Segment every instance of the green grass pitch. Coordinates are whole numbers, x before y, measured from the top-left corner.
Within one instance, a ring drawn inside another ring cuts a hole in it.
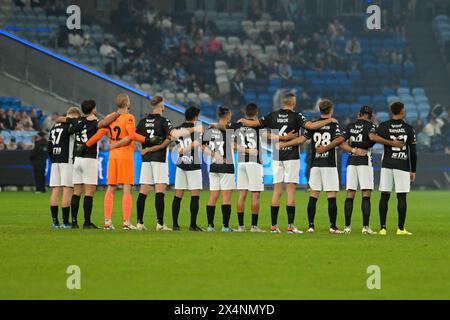
[[[51,230],[47,195],[36,195],[32,193],[0,193],[0,299],[450,299],[450,212],[448,208],[449,191],[415,192],[409,195],[407,229],[415,234],[411,237],[397,237],[395,233],[397,220],[395,196],[391,199],[388,221],[388,237],[360,235],[361,216],[359,195],[355,203],[353,233],[348,236],[333,236],[328,234],[326,203],[324,196],[319,200],[317,218],[318,233],[311,235],[240,234],[156,233],[154,227],[155,216],[152,195],[147,199],[146,224],[152,230],[146,233],[115,231]],[[303,229],[307,227],[306,218],[307,192],[298,190],[296,224]],[[81,269],[81,290],[68,290],[66,286],[68,265],[78,265]],[[369,290],[366,286],[368,265],[378,265],[381,269],[381,290]],[[267,229],[270,223],[270,191],[262,194],[261,226]],[[95,196],[94,221],[102,225],[103,192]],[[379,193],[375,193],[372,203],[372,226],[378,231],[378,205]],[[182,226],[187,226],[189,201],[185,196],[181,213]],[[208,194],[203,192],[201,200],[200,225],[206,225],[205,202]],[[117,228],[121,221],[120,197],[116,196],[114,217]],[[174,194],[168,193],[166,200],[166,222],[171,225],[171,201]],[[343,207],[344,193],[339,193],[339,226],[343,226]],[[280,211],[280,224],[285,230],[286,216],[283,206]],[[216,210],[216,226],[221,224],[221,212]],[[236,227],[237,220],[234,208],[232,222]],[[246,224],[251,218],[246,214]]]

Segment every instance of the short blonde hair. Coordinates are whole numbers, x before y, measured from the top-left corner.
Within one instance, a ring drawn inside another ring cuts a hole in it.
[[[67,111],[67,116],[75,116],[80,117],[82,116],[82,112],[81,112],[80,108],[79,108],[75,106],[71,106]]]
[[[117,95],[116,100],[116,104],[119,109],[122,109],[128,106],[128,102],[130,101],[130,97],[125,93],[121,93]]]

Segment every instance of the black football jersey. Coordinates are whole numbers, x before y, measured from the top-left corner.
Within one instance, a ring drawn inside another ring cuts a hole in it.
[[[74,139],[71,135],[69,131],[71,124],[69,123],[56,123],[50,131],[49,136],[49,153],[51,157],[53,163],[73,163],[73,155]]]
[[[339,124],[335,123],[331,123],[325,126],[320,129],[316,130],[306,130],[304,135],[307,139],[311,139],[311,152],[310,167],[337,167],[337,158],[336,148],[332,149],[325,153],[321,154],[316,154],[316,148],[320,146],[320,145],[325,146],[329,145],[335,138],[342,135]],[[324,119],[319,119],[319,121]]]
[[[98,120],[89,121],[85,118],[80,119],[74,119],[70,120],[71,126],[69,132],[74,135],[74,157],[87,158],[96,159],[98,155],[98,143],[92,146],[83,150],[82,148],[88,140],[96,134],[98,130]]]
[[[172,124],[170,120],[158,114],[149,114],[146,118],[142,119],[138,124],[136,132],[144,137],[152,139],[156,138],[160,138],[159,141],[161,143],[168,138],[173,128]],[[143,156],[142,161],[145,162],[166,162],[167,156],[167,148],[156,152],[147,154]],[[144,143],[142,148],[146,148],[154,146],[150,144]]]
[[[241,163],[262,163],[260,154],[261,148],[261,135],[263,128],[259,127],[254,128],[245,126],[239,123],[233,125],[235,129],[235,133],[237,145],[245,149],[253,149],[257,150],[258,155],[251,155],[247,153],[238,152],[238,162]]]
[[[178,138],[175,142],[178,146],[182,148],[187,149],[196,141],[200,142],[199,146],[194,148],[194,149],[184,153],[184,155],[179,157],[177,161],[177,165],[180,169],[188,171],[193,171],[201,169],[201,152],[202,134],[195,132],[188,136]],[[186,122],[176,128],[180,130],[192,128],[196,125],[190,122]]]
[[[215,159],[211,158],[210,172],[215,173],[222,173],[233,174],[235,173],[234,162],[234,147],[235,139],[234,130],[237,129],[233,126],[228,126],[227,131],[220,130],[216,128],[208,128],[203,135],[203,144],[208,146],[211,151],[218,153],[222,156],[224,160],[223,163],[217,163]]]
[[[305,117],[300,113],[285,109],[283,109],[271,113],[260,120],[261,126],[270,130],[277,130],[276,134],[281,135],[286,135],[292,131],[299,132],[304,126],[307,121]],[[294,147],[290,147],[279,150],[274,150],[274,160],[282,161],[293,160],[297,160],[301,157],[299,155],[300,149],[298,145]]]
[[[390,120],[380,124],[376,131],[378,135],[388,140],[400,140],[405,142],[406,146],[402,148],[395,148],[387,146],[384,146],[384,151],[382,163],[383,168],[400,170],[410,172],[411,168],[410,157],[410,145],[416,144],[416,135],[414,129],[408,124],[402,120]]]
[[[349,124],[345,130],[344,135],[346,141],[351,141],[351,146],[355,148],[364,149],[368,151],[368,155],[366,157],[350,155],[348,160],[347,165],[362,166],[372,165],[372,160],[371,149],[375,144],[372,140],[371,142],[369,135],[376,132],[376,126],[370,121],[359,119],[355,122]]]

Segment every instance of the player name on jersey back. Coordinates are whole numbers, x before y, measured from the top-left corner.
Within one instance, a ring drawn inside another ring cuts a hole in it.
[[[388,140],[403,141],[407,144],[402,148],[400,148],[385,146],[382,163],[382,168],[395,169],[409,172],[411,168],[410,159],[410,145],[416,144],[416,137],[414,129],[408,124],[402,120],[390,120],[380,124],[376,131],[378,135]]]
[[[357,148],[364,149],[368,151],[368,156],[362,156],[350,155],[348,160],[347,165],[362,166],[372,166],[372,160],[371,149],[375,144],[370,138],[370,134],[376,132],[376,126],[372,122],[360,119],[348,125],[344,133],[345,140],[351,142],[351,147]]]

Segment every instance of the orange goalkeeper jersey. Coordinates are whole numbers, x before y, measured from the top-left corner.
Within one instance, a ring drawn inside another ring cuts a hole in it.
[[[93,145],[99,141],[103,136],[108,135],[109,140],[110,144],[118,142],[127,137],[128,137],[134,141],[145,142],[145,137],[142,136],[136,133],[135,121],[135,117],[131,114],[120,115],[109,127],[100,129],[86,144],[89,148],[92,144]],[[109,157],[111,159],[134,159],[134,143],[130,143],[129,145],[125,146],[115,149],[111,150]]]

